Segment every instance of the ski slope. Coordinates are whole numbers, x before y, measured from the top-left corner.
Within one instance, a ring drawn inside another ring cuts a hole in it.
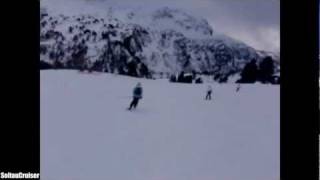
[[[110,74],[101,74],[97,73],[89,74],[66,70],[47,70],[41,72],[41,93],[40,97],[41,121],[41,180],[48,180],[218,180],[280,180],[280,93],[279,86],[257,84],[253,85],[243,85],[237,94],[236,90],[237,84],[212,84],[213,90],[213,101],[204,101],[207,84],[186,84],[170,83],[166,80],[148,80]],[[144,90],[144,96],[135,111],[126,110],[131,100],[132,89],[137,82],[141,82]]]

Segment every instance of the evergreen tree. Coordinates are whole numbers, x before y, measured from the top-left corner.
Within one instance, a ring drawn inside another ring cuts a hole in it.
[[[170,78],[170,82],[176,82],[177,80],[175,75],[171,75]]]
[[[264,58],[260,64],[259,67],[259,81],[261,81],[263,83],[271,83],[275,80],[273,80],[274,69],[274,65],[273,60],[272,58],[268,56],[269,57]]]
[[[236,82],[241,83],[252,83],[256,82],[258,74],[258,69],[256,64],[256,60],[254,59],[252,59],[251,62],[247,63],[241,73],[241,79]]]
[[[184,82],[184,71],[180,72],[180,74],[178,76],[177,82]]]

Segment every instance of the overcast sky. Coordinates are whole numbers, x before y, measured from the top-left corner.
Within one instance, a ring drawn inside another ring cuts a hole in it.
[[[273,51],[280,51],[280,4],[279,0],[85,0],[91,2],[100,1],[127,8],[139,8],[139,10],[143,10],[154,9],[165,6],[183,9],[190,13],[207,19],[208,21],[215,31],[224,33],[232,37],[243,41],[249,45],[257,49]],[[67,3],[67,1],[81,1],[79,0],[62,0],[63,4]],[[59,0],[42,0],[45,1],[50,1],[55,3]]]

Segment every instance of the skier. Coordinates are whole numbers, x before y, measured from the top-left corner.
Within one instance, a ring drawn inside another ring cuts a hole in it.
[[[236,93],[237,92],[239,91],[241,87],[239,83],[236,89]]]
[[[207,94],[205,98],[205,100],[211,100],[212,87],[209,85],[208,84]]]
[[[133,99],[128,109],[129,110],[131,110],[133,108],[135,109],[137,106],[139,101],[142,97],[143,90],[141,86],[141,85],[140,81],[136,86],[133,91]]]

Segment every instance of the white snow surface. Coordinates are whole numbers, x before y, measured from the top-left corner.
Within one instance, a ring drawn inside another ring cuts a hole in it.
[[[68,70],[47,70],[41,72],[41,91],[40,95],[41,115],[41,180],[197,180],[280,180],[280,97],[279,86],[257,84],[253,85],[242,85],[240,91],[236,92],[237,84],[212,84],[213,90],[213,101],[204,101],[205,92],[208,84],[191,84],[169,83],[166,79],[156,80],[148,80],[116,75],[95,73],[91,74]],[[132,111],[126,110],[131,100],[132,89],[137,82],[141,82],[144,90],[144,95],[136,110]]]

